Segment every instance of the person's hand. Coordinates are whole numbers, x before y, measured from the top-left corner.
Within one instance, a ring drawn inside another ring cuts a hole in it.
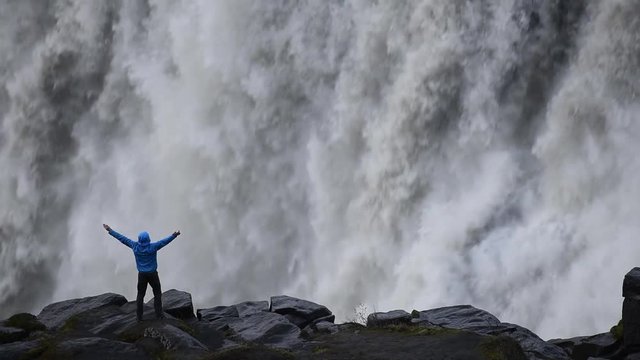
[[[180,235],[181,234],[179,230],[177,232],[176,230],[173,234],[174,237],[176,237]]]
[[[103,224],[104,229],[109,232],[110,230],[111,232],[111,229],[109,225],[105,224]]]

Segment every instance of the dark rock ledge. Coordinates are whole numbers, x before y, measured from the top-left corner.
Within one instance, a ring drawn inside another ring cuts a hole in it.
[[[623,287],[624,301],[621,321],[608,332],[596,335],[545,341],[529,330],[514,324],[504,323],[488,312],[469,305],[459,305],[420,311],[396,310],[369,314],[366,326],[354,323],[334,324],[335,317],[328,308],[310,301],[287,296],[274,296],[268,301],[248,301],[232,305],[194,310],[190,293],[171,289],[163,294],[163,303],[166,319],[154,320],[153,299],[145,304],[145,320],[137,323],[135,316],[135,304],[120,295],[111,293],[59,302],[46,306],[38,315],[18,314],[0,322],[0,359],[97,359],[353,359],[449,359],[472,360],[476,359],[535,360],[604,359],[625,360],[640,359],[640,267],[627,273]]]

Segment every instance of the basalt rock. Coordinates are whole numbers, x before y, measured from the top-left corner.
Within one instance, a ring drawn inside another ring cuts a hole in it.
[[[271,297],[271,304],[270,311],[286,316],[289,321],[297,325],[301,330],[317,319],[332,315],[331,311],[326,307],[313,302],[283,295],[284,296],[275,296]]]
[[[15,315],[14,315],[1,323],[5,326],[22,329],[28,333],[36,331],[41,331],[46,330],[46,326],[37,320],[36,316],[28,313],[20,313]]]
[[[194,318],[194,307],[193,307],[191,294],[186,292],[173,289],[163,292],[162,297],[163,311],[179,319],[189,319]],[[145,303],[149,306],[153,306],[154,298]]]
[[[51,304],[44,308],[36,318],[48,328],[52,329],[56,329],[61,326],[72,316],[88,310],[111,305],[120,306],[127,302],[126,298],[122,295],[111,293],[107,293],[101,295],[63,301]]]
[[[217,306],[212,308],[198,309],[197,312],[197,316],[198,320],[209,321],[213,321],[222,318],[240,318],[236,307],[232,306]]]
[[[460,305],[456,306],[443,307],[429,310],[412,312],[412,323],[427,324],[451,328],[462,329],[475,326],[482,326],[491,327],[501,324],[500,320],[488,312],[469,305]]]
[[[269,301],[247,301],[237,304],[233,305],[236,309],[239,317],[243,317],[247,316],[252,315],[259,312],[269,312]]]
[[[202,353],[206,351],[207,347],[191,335],[175,326],[165,323],[161,323],[144,328],[144,337],[156,339],[160,341],[166,350],[177,350],[183,353],[189,351]]]
[[[568,339],[555,339],[547,341],[562,348],[573,360],[584,360],[589,358],[602,357],[610,357],[618,351],[621,345],[620,341],[615,338],[611,333],[596,334],[598,335],[576,337]]]
[[[635,267],[626,274],[624,278],[623,285],[622,296],[626,298],[633,297],[640,297],[640,267]]]
[[[545,342],[532,332],[525,328],[514,324],[504,323],[500,322],[495,316],[485,311],[469,305],[460,305],[421,311],[412,311],[413,318],[412,323],[424,326],[433,326],[470,331],[483,335],[504,336],[510,337],[518,342],[530,360],[544,360],[548,359],[561,360],[569,359],[568,355],[558,346]]]
[[[410,324],[412,319],[412,315],[403,310],[394,310],[387,312],[378,312],[368,315],[367,320],[367,327],[383,326],[403,324]]]
[[[24,359],[35,358],[42,353],[44,348],[42,342],[39,340],[31,340],[29,341],[23,341],[13,342],[5,344],[0,345],[0,360],[9,360]]]
[[[117,294],[107,294],[59,302],[46,306],[37,318],[29,314],[19,314],[0,323],[0,355],[0,359],[40,358],[47,359],[140,359],[173,358],[195,359],[252,356],[263,351],[285,358],[334,359],[349,357],[373,357],[374,353],[390,359],[402,352],[402,359],[442,358],[483,360],[490,356],[510,359],[549,360],[581,359],[596,357],[632,359],[636,352],[630,347],[620,350],[620,341],[609,334],[546,342],[530,331],[520,326],[501,322],[492,314],[468,305],[453,306],[409,313],[402,310],[374,313],[369,316],[367,327],[357,324],[334,324],[335,316],[324,306],[309,301],[286,296],[273,296],[270,301],[247,301],[232,305],[198,309],[197,318],[193,316],[193,306],[190,293],[170,289],[163,294],[164,319],[156,319],[151,300],[144,305],[145,314],[142,322],[136,320],[136,304]],[[628,334],[640,312],[634,296],[626,301],[623,319],[625,344],[635,338]]]
[[[84,360],[109,360],[113,359],[144,360],[151,358],[134,345],[125,342],[96,337],[89,337],[87,338],[80,338],[63,341],[52,349],[46,351],[43,355],[44,358]]]
[[[289,348],[301,343],[300,337],[301,331],[297,326],[279,314],[266,312],[260,312],[245,317],[229,325],[232,330],[244,341],[251,342],[279,347]]]
[[[27,331],[18,328],[10,327],[6,327],[0,326],[0,344],[8,343],[18,341],[23,339],[27,337],[28,335]]]

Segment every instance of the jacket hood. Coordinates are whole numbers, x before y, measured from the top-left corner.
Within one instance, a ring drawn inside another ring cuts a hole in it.
[[[140,232],[138,236],[138,243],[143,244],[149,244],[150,242],[150,237],[148,232],[144,231],[142,232]]]

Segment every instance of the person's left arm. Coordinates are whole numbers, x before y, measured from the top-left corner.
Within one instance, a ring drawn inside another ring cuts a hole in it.
[[[153,246],[156,251],[159,250],[170,243],[172,241],[178,236],[181,234],[180,231],[176,231],[171,235],[157,242],[153,243]]]

